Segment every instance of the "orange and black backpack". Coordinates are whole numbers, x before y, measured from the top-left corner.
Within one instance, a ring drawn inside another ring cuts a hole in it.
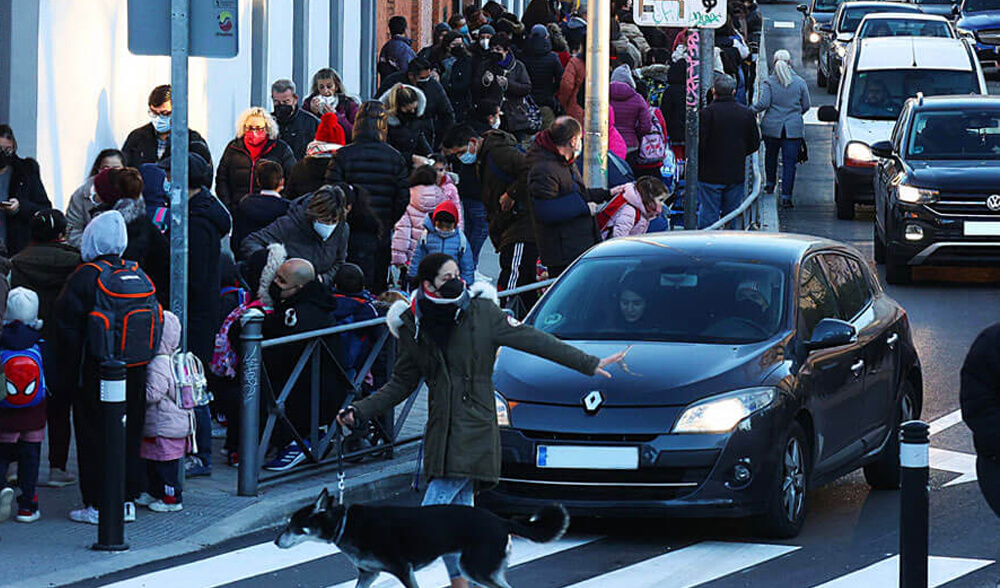
[[[155,296],[156,292],[155,286],[135,261],[118,260],[114,262],[104,259],[85,264],[99,270],[96,285],[95,303],[88,320],[88,344],[91,355],[100,362],[112,359],[122,360],[130,367],[144,365],[150,362],[158,349],[163,329],[163,311]]]

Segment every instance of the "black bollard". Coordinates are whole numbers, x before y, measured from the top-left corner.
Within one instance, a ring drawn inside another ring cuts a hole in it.
[[[130,549],[124,538],[125,461],[126,427],[126,364],[118,360],[110,360],[101,364],[100,398],[103,416],[103,470],[102,491],[99,508],[100,514],[97,541],[91,549],[105,551],[122,551]]]
[[[241,364],[242,376],[241,383],[240,424],[238,480],[238,496],[256,496],[258,487],[259,461],[258,447],[259,433],[262,323],[264,314],[253,308],[243,317],[241,334],[242,352]]]
[[[921,421],[910,421],[902,424],[900,433],[901,499],[900,522],[900,588],[928,588],[929,500],[929,426]]]

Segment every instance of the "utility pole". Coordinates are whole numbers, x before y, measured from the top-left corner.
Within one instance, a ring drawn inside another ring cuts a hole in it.
[[[584,140],[584,181],[588,188],[608,188],[607,159],[609,113],[610,53],[610,34],[611,0],[588,0],[586,51],[586,86]]]
[[[714,75],[714,30],[690,28],[687,32],[688,70],[688,81],[686,89],[686,105],[685,150],[686,164],[685,171],[684,224],[686,229],[697,229],[697,219],[699,171],[700,111],[705,105],[708,90],[712,87]]]
[[[171,127],[171,184],[170,203],[171,219],[170,224],[171,260],[170,309],[178,317],[181,327],[181,349],[186,350],[188,275],[188,158],[189,154],[188,107],[189,97],[188,93],[189,21],[190,0],[172,0],[171,9],[171,92],[172,104]]]

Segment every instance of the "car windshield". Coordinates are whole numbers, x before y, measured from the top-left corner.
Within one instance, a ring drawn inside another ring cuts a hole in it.
[[[996,10],[1000,10],[1000,0],[967,0],[961,9],[965,12],[979,12]]]
[[[977,109],[977,110],[922,112],[916,115],[910,130],[908,158],[925,160],[938,159],[958,159],[965,160],[1000,159],[1000,109]]]
[[[865,15],[874,13],[895,12],[919,12],[919,9],[908,7],[904,5],[895,4],[895,5],[887,3],[886,7],[874,6],[849,7],[844,10],[839,23],[838,33],[854,33],[860,24]]]
[[[812,10],[815,12],[834,12],[839,5],[839,0],[816,0]]]
[[[742,344],[765,340],[776,334],[784,321],[786,270],[756,261],[698,257],[674,249],[652,257],[591,259],[578,263],[530,314],[527,320],[533,326],[563,339],[688,342],[695,343]]]
[[[879,37],[930,37],[953,38],[951,30],[946,22],[938,21],[919,20],[902,18],[879,18],[866,20],[858,31],[857,38],[861,39]]]
[[[906,99],[921,92],[926,96],[958,94],[969,94],[975,91],[975,72],[963,71],[916,69],[914,70],[890,70],[856,71],[852,82],[849,100],[848,116],[861,119],[892,120],[896,119]]]

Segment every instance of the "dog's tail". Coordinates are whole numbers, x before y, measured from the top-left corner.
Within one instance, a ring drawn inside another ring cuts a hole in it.
[[[558,540],[564,535],[570,525],[570,518],[565,508],[560,504],[551,504],[543,507],[529,518],[514,518],[509,521],[510,533],[530,540],[534,542],[543,543]]]

